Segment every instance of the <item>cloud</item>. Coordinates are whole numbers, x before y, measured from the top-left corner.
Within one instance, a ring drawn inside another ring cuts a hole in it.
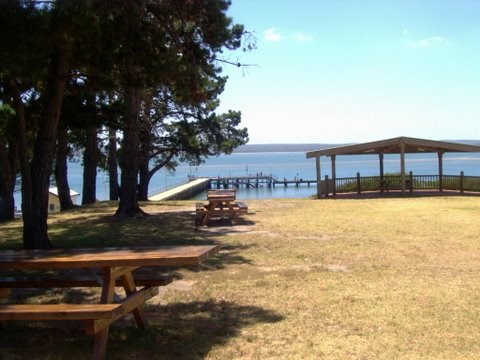
[[[448,44],[448,39],[444,37],[440,36],[434,36],[427,38],[423,39],[410,43],[411,47],[416,48],[427,48],[436,45]]]
[[[279,31],[275,28],[270,28],[264,32],[264,39],[267,41],[277,42],[281,41],[281,35]]]
[[[280,32],[277,28],[270,28],[264,32],[264,40],[272,42],[279,42],[283,40],[283,37]],[[313,36],[307,34],[299,31],[288,35],[286,38],[297,42],[308,42],[313,40]]]
[[[297,32],[289,36],[294,40],[300,42],[305,42],[312,41],[313,39],[313,37],[309,35],[302,32]]]

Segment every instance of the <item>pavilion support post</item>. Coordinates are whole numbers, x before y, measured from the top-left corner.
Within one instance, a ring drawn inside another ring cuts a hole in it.
[[[438,152],[438,161],[439,179],[439,191],[442,192],[443,190],[443,152]]]
[[[316,169],[317,187],[317,198],[320,199],[321,197],[322,190],[321,189],[321,169],[320,156],[316,156]]]
[[[336,193],[336,155],[332,155],[331,157],[332,175],[332,184],[333,182],[332,188],[333,186],[332,192],[335,197]]]
[[[402,142],[400,145],[400,151],[401,179],[401,193],[404,194],[405,194],[405,185],[406,181],[405,170],[405,144]]]
[[[413,191],[413,187],[414,183],[413,176],[413,172],[411,171],[409,172],[408,185],[408,190],[411,194]]]
[[[356,180],[357,188],[357,194],[360,194],[362,189],[361,188],[361,177],[359,172],[357,172]]]
[[[328,175],[325,175],[324,184],[325,182],[325,197],[327,198],[329,195],[330,190],[329,187],[329,183],[330,183]]]
[[[460,176],[460,191],[463,195],[464,191],[464,171],[461,171]]]
[[[385,185],[384,174],[384,154],[382,153],[378,153],[379,157],[380,175],[380,191],[383,192],[384,192]]]

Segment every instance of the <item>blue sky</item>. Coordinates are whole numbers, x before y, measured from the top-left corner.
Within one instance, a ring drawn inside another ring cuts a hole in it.
[[[342,143],[370,141],[400,136],[416,137],[437,140],[480,139],[480,1],[474,0],[389,0],[233,0],[228,13],[236,23],[244,24],[247,30],[254,32],[257,39],[257,49],[249,53],[237,52],[225,55],[231,60],[256,65],[243,69],[225,66],[223,72],[230,77],[221,98],[221,111],[238,110],[242,112],[242,125],[249,129],[250,143]]]

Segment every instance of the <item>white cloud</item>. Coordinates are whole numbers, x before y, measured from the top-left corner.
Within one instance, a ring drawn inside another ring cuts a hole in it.
[[[270,28],[264,32],[264,39],[267,41],[277,42],[281,41],[281,35],[279,31],[275,28]]]
[[[293,34],[292,33],[291,38],[294,40],[300,42],[305,42],[312,41],[313,39],[313,37],[309,35],[302,32],[297,32]]]
[[[435,45],[448,44],[448,39],[444,37],[440,36],[435,36],[423,39],[411,43],[412,48],[425,48],[430,47]]]
[[[277,28],[270,28],[264,32],[264,40],[272,42],[279,42],[283,40],[283,37],[280,32]],[[296,32],[291,34],[290,34],[285,38],[298,42],[308,42],[313,40],[313,36],[310,35],[302,32]]]

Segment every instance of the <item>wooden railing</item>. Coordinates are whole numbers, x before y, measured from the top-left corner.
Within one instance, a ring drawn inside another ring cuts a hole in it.
[[[340,193],[349,193],[354,192],[359,193],[371,191],[376,191],[385,192],[402,190],[402,179],[401,175],[386,175],[382,178],[379,176],[373,176],[361,177],[358,172],[356,177],[338,178],[334,181],[327,176],[321,183],[322,195],[330,195]],[[440,180],[440,175],[415,175],[411,172],[405,175],[405,192],[412,192],[418,190],[449,190],[458,191],[462,193],[466,191],[471,192],[480,192],[480,177],[474,176],[464,176],[463,172],[458,175],[443,175]]]

